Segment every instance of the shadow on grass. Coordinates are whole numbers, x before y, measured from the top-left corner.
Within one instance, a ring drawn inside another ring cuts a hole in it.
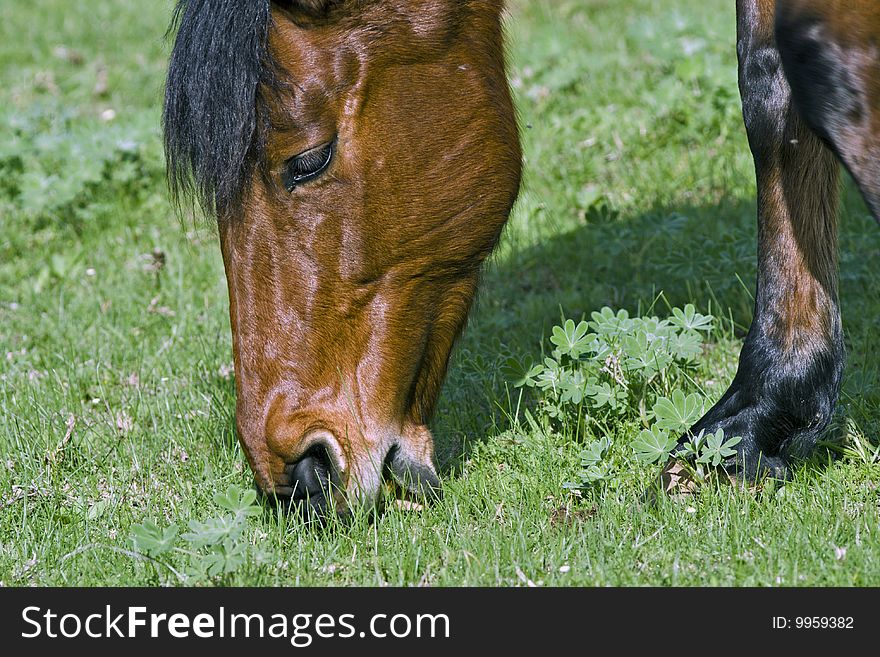
[[[637,216],[616,216],[604,210],[595,210],[577,227],[538,244],[521,249],[514,246],[503,260],[492,264],[486,272],[480,297],[456,352],[433,425],[441,471],[453,475],[475,446],[494,432],[511,426],[507,415],[515,412],[519,393],[505,381],[501,366],[509,356],[536,363],[553,327],[563,316],[579,319],[604,306],[664,316],[671,307],[693,302],[700,311],[725,317],[724,327],[738,337],[744,336],[751,321],[756,263],[755,206],[753,200],[727,199],[713,206],[657,207]],[[851,185],[845,187],[841,227],[841,297],[849,358],[841,406],[843,413],[875,428],[880,412],[880,391],[878,322],[880,318],[880,232]]]

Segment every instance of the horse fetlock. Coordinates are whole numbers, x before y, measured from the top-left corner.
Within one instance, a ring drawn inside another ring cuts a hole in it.
[[[722,428],[726,437],[742,439],[735,447],[737,453],[722,464],[728,473],[753,481],[768,476],[784,480],[788,478],[792,464],[807,457],[812,453],[832,419],[839,391],[844,359],[840,348],[835,344],[809,358],[794,361],[778,353],[768,358],[769,350],[757,340],[748,341],[741,354],[739,370],[733,382],[722,398],[689,430],[689,435],[714,433]]]

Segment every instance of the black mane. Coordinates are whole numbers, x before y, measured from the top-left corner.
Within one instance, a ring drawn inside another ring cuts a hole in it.
[[[278,86],[272,72],[275,68],[267,49],[267,36],[271,18],[268,0],[178,0],[170,30],[178,28],[168,70],[162,119],[169,185],[174,199],[194,198],[207,215],[223,215],[241,202],[245,185],[263,155],[265,127],[263,93]]]

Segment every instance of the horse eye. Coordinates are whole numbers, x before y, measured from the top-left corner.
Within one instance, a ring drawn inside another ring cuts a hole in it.
[[[333,158],[334,148],[333,142],[328,143],[311,149],[291,158],[285,163],[281,178],[283,184],[289,193],[297,187],[316,178],[326,170]]]

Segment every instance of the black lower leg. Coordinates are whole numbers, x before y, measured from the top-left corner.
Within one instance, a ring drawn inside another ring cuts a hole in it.
[[[773,39],[772,11],[766,12],[768,3],[757,0],[742,0],[738,3],[740,80],[744,117],[757,173],[759,242],[755,315],[740,357],[739,368],[732,384],[720,401],[690,430],[694,433],[724,430],[726,437],[741,436],[736,455],[724,467],[752,480],[766,474],[786,479],[792,461],[810,454],[831,419],[839,391],[844,358],[837,293],[836,215],[838,168],[835,159],[799,118],[791,106],[789,91]]]

